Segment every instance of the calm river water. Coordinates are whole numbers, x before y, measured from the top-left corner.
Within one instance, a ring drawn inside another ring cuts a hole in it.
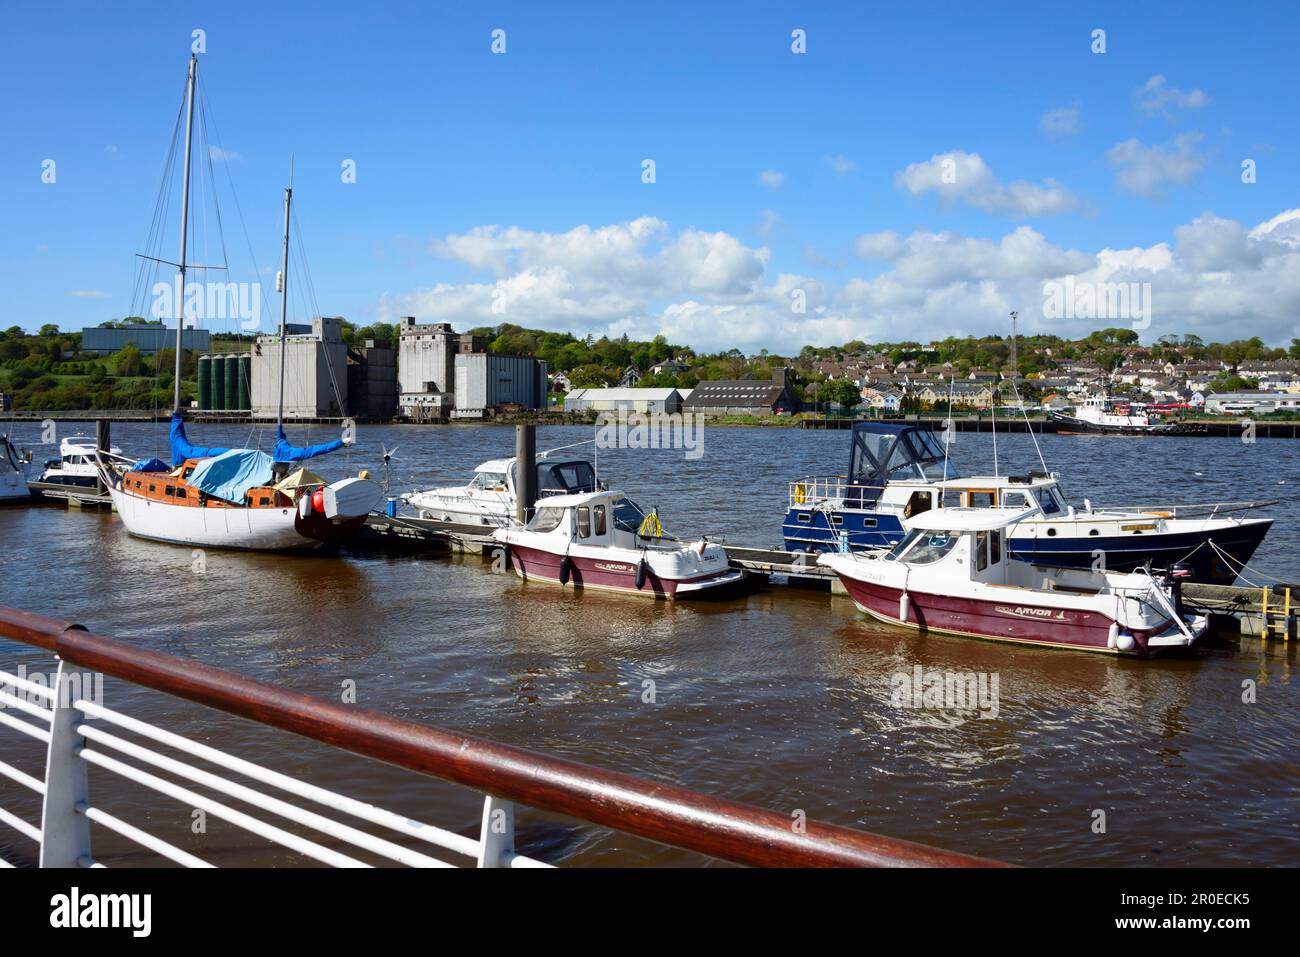
[[[195,571],[189,549],[129,539],[112,514],[20,507],[0,509],[0,603],[80,621],[93,630],[333,699],[352,681],[363,707],[819,819],[1024,864],[1280,865],[1296,863],[1300,846],[1300,691],[1294,678],[1296,645],[1221,638],[1186,659],[1145,662],[912,633],[865,621],[847,599],[779,586],[722,604],[673,604],[523,585],[476,556],[426,559],[207,553],[205,570]],[[1262,575],[1300,579],[1300,443],[1287,440],[1044,437],[1041,450],[1075,503],[1163,503],[1278,498],[1275,526],[1253,564]],[[776,545],[790,478],[846,471],[848,433],[713,427],[697,460],[673,451],[601,451],[601,476],[645,505],[658,505],[670,533],[723,535],[734,544]],[[110,680],[106,705],[420,820],[477,834],[481,797]],[[513,429],[486,426],[363,428],[356,447],[320,465],[330,475],[380,468],[381,445],[396,446],[395,490],[462,483],[485,458],[513,455]],[[191,834],[191,809],[91,769],[93,803],[220,864],[288,863],[297,859],[210,817],[206,833]],[[687,854],[521,808],[517,829],[522,852],[560,864],[694,864]],[[1000,694],[996,716],[900,709],[890,703],[890,679],[915,667],[996,675]],[[162,453],[166,426],[118,424],[112,438],[129,455]],[[37,743],[0,728],[0,756],[39,776],[43,757]],[[964,471],[990,470],[993,450],[989,435],[961,434],[953,452]],[[1028,435],[999,437],[999,464],[1020,471],[1039,464]],[[95,855],[113,865],[155,860],[97,827]],[[205,444],[270,443],[244,427],[197,426],[192,437]],[[47,657],[0,640],[0,668],[51,671]],[[36,797],[0,777],[0,805],[37,822]],[[0,854],[17,863],[32,861],[35,846],[0,826]],[[590,439],[587,427],[540,429],[539,450]],[[17,444],[35,443],[35,427],[15,426]],[[291,435],[296,442],[330,437],[318,427]],[[655,682],[656,703],[642,703],[644,680]],[[1244,682],[1255,682],[1257,701],[1243,703]],[[1105,811],[1105,833],[1094,833],[1097,810]]]

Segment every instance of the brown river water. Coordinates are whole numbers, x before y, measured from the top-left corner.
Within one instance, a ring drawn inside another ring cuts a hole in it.
[[[675,604],[523,584],[476,555],[433,558],[208,553],[198,568],[189,549],[131,539],[112,514],[15,506],[0,510],[0,603],[81,622],[96,631],[336,700],[351,681],[362,707],[826,821],[1027,865],[1284,865],[1300,860],[1300,690],[1294,677],[1297,644],[1221,636],[1185,658],[1146,662],[913,633],[864,620],[846,598],[780,586],[724,602]],[[1252,565],[1260,577],[1298,578],[1300,443],[1284,439],[1041,437],[1043,453],[1073,502],[1153,504],[1275,498],[1276,523]],[[601,450],[601,477],[644,505],[658,505],[669,533],[721,535],[731,544],[777,545],[790,479],[847,468],[848,433],[711,427],[699,459],[671,450]],[[419,820],[476,835],[482,796],[109,679],[106,706]],[[381,444],[396,448],[394,491],[465,482],[479,461],[513,454],[513,429],[488,426],[362,428],[356,448],[320,461],[319,471],[333,477],[368,467],[381,477]],[[205,834],[191,834],[191,809],[91,768],[93,803],[218,864],[300,864],[300,858],[210,817]],[[520,852],[563,865],[697,864],[693,855],[522,808],[516,826]],[[921,668],[984,674],[998,681],[997,713],[902,709],[891,702],[891,680]],[[166,425],[115,425],[112,440],[133,457],[163,453]],[[40,777],[43,756],[38,743],[0,727],[0,758]],[[154,862],[155,857],[96,828],[95,857],[112,865]],[[990,436],[961,434],[953,454],[965,473],[992,469]],[[204,444],[270,444],[268,434],[242,427],[196,426],[191,437]],[[1038,467],[1028,435],[1001,436],[997,448],[1003,470]],[[0,668],[51,672],[50,660],[33,649],[0,640]],[[36,796],[0,777],[0,806],[38,822]],[[34,860],[34,844],[0,825],[0,855],[19,865]],[[589,427],[539,429],[539,450],[591,439]],[[321,441],[330,435],[320,427],[291,433],[294,441]],[[35,443],[36,427],[17,425],[16,445]],[[654,703],[642,701],[646,680],[654,682]]]

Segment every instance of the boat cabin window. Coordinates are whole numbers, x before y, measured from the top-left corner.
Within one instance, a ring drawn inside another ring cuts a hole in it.
[[[175,496],[176,490],[177,489],[173,486],[168,485],[165,489],[165,495],[170,496]]]
[[[1003,533],[1001,529],[989,531],[989,560],[991,565],[997,565],[1001,562],[1002,552],[1002,537]]]
[[[506,474],[503,472],[478,472],[470,483],[470,488],[479,489],[501,490],[506,486]]]
[[[903,511],[904,518],[910,518],[928,511],[932,506],[932,496],[930,491],[915,491],[910,496]]]
[[[988,539],[989,535],[987,531],[981,530],[976,532],[975,541],[975,549],[976,571],[984,571],[988,566],[989,562],[988,547]]]
[[[606,505],[598,505],[593,507],[593,527],[595,536],[602,537],[606,534],[607,530],[606,509]]]
[[[582,540],[591,536],[591,521],[590,508],[587,506],[581,506],[577,508],[577,537]]]
[[[538,508],[536,513],[529,526],[530,530],[537,532],[548,532],[558,528],[565,516],[567,509],[556,507],[543,507]]]
[[[939,530],[926,530],[914,529],[897,545],[893,548],[887,557],[894,560],[903,559],[910,565],[922,565],[937,562],[952,551],[960,537],[958,533]]]
[[[966,501],[966,507],[975,508],[991,508],[996,506],[996,490],[978,490],[970,489],[965,491]]]
[[[1029,499],[1026,493],[1021,491],[1004,491],[1002,498],[1002,506],[1005,508],[1025,508],[1030,507]]]
[[[187,498],[187,490],[183,487],[178,487],[175,491],[175,497],[181,499]]]

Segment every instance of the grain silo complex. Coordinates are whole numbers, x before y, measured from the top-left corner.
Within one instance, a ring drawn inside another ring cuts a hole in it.
[[[486,351],[487,341],[481,336],[455,333],[449,323],[417,324],[414,317],[402,317],[399,324],[398,401],[400,415],[412,419],[480,418],[504,408],[545,409],[547,404],[547,364],[532,357],[498,355]]]
[[[284,387],[284,418],[321,418],[346,416],[348,393],[347,348],[342,339],[342,321],[337,318],[320,317],[313,319],[310,332],[290,334],[285,338]],[[279,400],[280,338],[277,334],[259,336],[253,345],[250,373],[250,398],[253,417],[275,419]],[[238,385],[238,372],[236,368],[236,389]]]

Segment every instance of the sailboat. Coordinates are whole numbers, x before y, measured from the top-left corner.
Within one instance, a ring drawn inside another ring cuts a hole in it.
[[[259,450],[203,447],[192,444],[186,434],[181,401],[181,369],[184,296],[178,297],[174,403],[170,426],[171,466],[154,458],[124,466],[102,461],[98,464],[119,516],[130,534],[147,539],[194,546],[265,550],[299,549],[347,537],[362,524],[383,493],[379,484],[361,476],[329,484],[299,464],[351,444],[347,438],[300,448],[289,443],[283,429],[285,344],[287,320],[289,241],[292,187],[285,188],[283,266],[281,275],[280,364],[277,440],[273,456]],[[188,73],[178,286],[185,289],[191,161],[197,59],[192,55]]]

